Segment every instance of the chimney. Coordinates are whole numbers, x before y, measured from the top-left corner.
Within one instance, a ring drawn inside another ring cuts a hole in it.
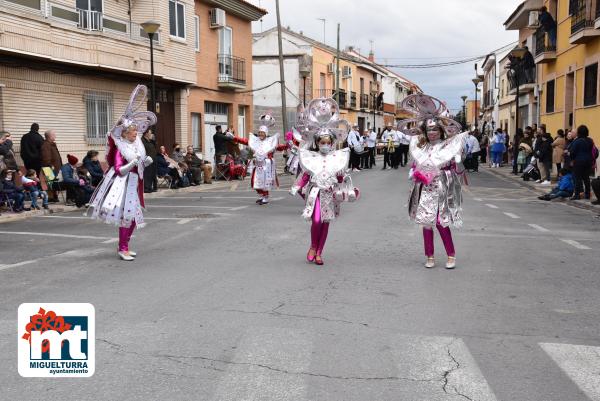
[[[369,52],[368,59],[370,62],[374,62],[374,54],[372,50]]]

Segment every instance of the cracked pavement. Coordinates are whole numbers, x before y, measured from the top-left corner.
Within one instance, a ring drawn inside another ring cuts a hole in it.
[[[305,262],[310,227],[300,216],[302,203],[281,191],[268,207],[257,207],[243,182],[236,189],[185,195],[178,199],[151,199],[148,216],[157,217],[132,242],[139,255],[136,262],[128,264],[116,260],[113,246],[89,239],[64,241],[0,237],[12,245],[10,254],[0,249],[0,259],[7,257],[14,261],[64,253],[70,247],[78,247],[78,256],[60,255],[41,263],[0,270],[0,400],[72,399],[83,400],[184,400],[467,401],[596,401],[588,387],[572,381],[557,362],[565,360],[560,343],[600,347],[599,290],[597,223],[588,211],[535,201],[535,194],[484,172],[469,177],[471,185],[465,192],[465,228],[454,232],[458,256],[457,270],[423,269],[421,233],[406,220],[407,172],[371,170],[355,174],[355,184],[361,188],[361,201],[343,205],[341,219],[332,224],[321,269]],[[20,302],[91,302],[96,308],[96,373],[91,379],[25,379],[18,376],[16,361],[16,313]],[[3,224],[3,231],[33,230],[113,238],[115,229],[88,221],[39,219]],[[214,218],[176,224],[181,209],[168,209],[174,202],[185,207],[230,205],[237,208]],[[590,250],[579,250],[560,240],[572,234]],[[438,265],[443,262],[443,247],[436,241]],[[550,343],[557,354],[551,357],[540,345]],[[545,226],[550,232],[536,232],[527,223]],[[519,215],[520,221],[506,217],[502,210]],[[493,195],[495,199],[481,202],[474,199]],[[500,210],[488,208],[486,202],[496,203]],[[291,181],[283,178],[282,189]]]

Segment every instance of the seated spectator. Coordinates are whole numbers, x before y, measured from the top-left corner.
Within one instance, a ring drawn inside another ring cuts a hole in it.
[[[13,149],[13,143],[11,139],[11,133],[4,131],[0,131],[0,154],[3,158],[4,163],[7,169],[18,171],[18,167]]]
[[[78,208],[82,207],[88,202],[94,189],[90,189],[85,180],[79,176],[77,168],[78,159],[74,155],[67,155],[68,162],[61,167],[62,180],[61,184],[67,189],[67,204],[70,201],[75,203]]]
[[[87,154],[83,161],[83,165],[87,170],[91,176],[91,185],[95,187],[99,185],[103,178],[104,172],[98,159],[98,152],[94,150],[90,150]]]
[[[175,189],[178,187],[181,175],[181,173],[178,169],[178,164],[172,159],[167,155],[166,149],[164,146],[160,146],[159,151],[157,155],[157,176],[160,177],[170,176],[171,180],[170,185],[171,189]]]
[[[173,150],[171,156],[171,157],[175,162],[180,163],[184,161],[184,155],[181,150],[181,145],[177,143],[176,142],[173,146]]]
[[[568,198],[573,195],[574,187],[573,178],[571,172],[564,168],[560,170],[559,176],[559,180],[557,186],[553,188],[551,192],[545,195],[538,197],[538,199],[542,200],[549,201],[556,198]]]
[[[42,200],[42,206],[44,209],[48,209],[48,195],[46,191],[42,190],[40,185],[40,181],[35,170],[30,168],[22,179],[24,190],[28,192],[30,197],[31,203],[31,209],[40,210],[37,202],[39,196]]]
[[[204,174],[204,183],[212,183],[212,169],[211,164],[199,158],[194,151],[192,146],[188,146],[187,151],[185,155],[184,160],[189,167],[192,172],[193,182],[198,185],[201,183],[201,178],[203,172]]]
[[[193,176],[191,171],[187,164],[183,162],[179,162],[181,163],[178,163],[179,170],[181,171],[181,177],[178,184],[179,187],[189,187],[190,185],[194,186],[196,185],[193,181]]]
[[[17,186],[14,181],[14,176],[15,172],[12,170],[8,170],[4,169],[0,175],[0,192],[2,195],[0,199],[3,201],[8,201],[10,207],[12,202],[12,210],[17,213],[30,210],[29,208],[23,208],[24,196],[23,189],[18,187]]]

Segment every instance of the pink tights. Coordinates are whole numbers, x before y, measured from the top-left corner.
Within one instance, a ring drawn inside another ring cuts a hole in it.
[[[129,242],[136,226],[136,225],[135,221],[133,221],[130,227],[119,227],[119,252],[128,252],[129,250]]]
[[[449,227],[444,227],[438,224],[436,226],[439,232],[443,242],[446,252],[448,256],[455,256],[455,251],[451,232]],[[434,236],[433,229],[428,227],[423,227],[423,233],[425,253],[426,257],[432,257],[434,254]]]
[[[316,250],[316,255],[321,255],[327,238],[329,226],[329,222],[323,222],[321,219],[320,201],[318,196],[316,197],[312,218],[311,235],[311,248]]]

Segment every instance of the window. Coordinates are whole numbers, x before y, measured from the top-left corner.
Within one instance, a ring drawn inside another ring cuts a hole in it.
[[[232,55],[232,32],[231,28],[227,27],[219,28],[219,54],[228,56]]]
[[[192,145],[194,149],[200,149],[201,147],[201,133],[200,129],[201,125],[201,114],[199,113],[191,113],[192,133]]]
[[[185,39],[185,8],[184,4],[176,0],[169,0],[169,23],[170,35],[178,38]]]
[[[199,16],[194,16],[194,20],[195,42],[195,49],[197,52],[200,51],[200,25]]]
[[[552,113],[554,112],[555,100],[555,82],[556,81],[552,80],[546,83],[546,113]]]
[[[109,131],[112,120],[113,100],[111,93],[93,92],[86,92],[84,96],[86,107],[86,116],[87,132],[86,139],[89,144],[103,144],[106,139],[106,133]]]
[[[12,3],[26,7],[33,8],[39,10],[41,9],[41,0],[8,0],[8,2]]]
[[[584,87],[584,106],[596,105],[597,101],[597,89],[598,67],[598,63],[590,65],[585,68]]]

